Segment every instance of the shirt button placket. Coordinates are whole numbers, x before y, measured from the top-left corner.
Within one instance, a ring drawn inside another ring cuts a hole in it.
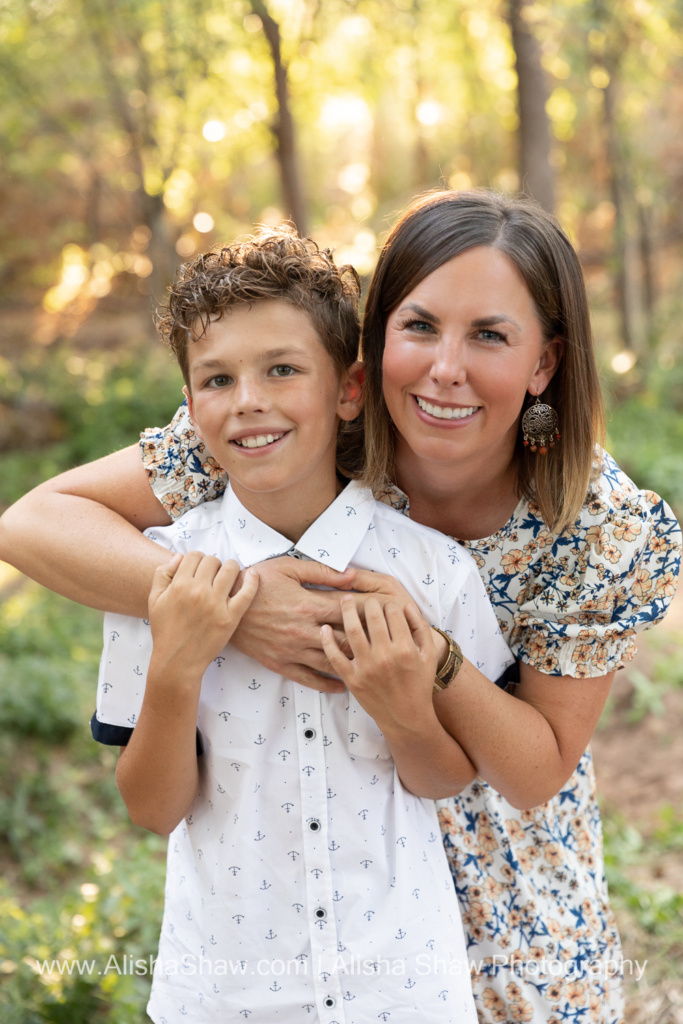
[[[311,950],[310,976],[314,986],[320,1024],[342,1023],[345,1018],[338,974],[336,970],[338,936],[332,906],[332,875],[328,846],[327,813],[327,778],[321,716],[321,695],[314,690],[303,690],[296,692],[296,702],[298,749],[301,780],[301,805],[303,818],[304,856],[307,892],[307,909]]]

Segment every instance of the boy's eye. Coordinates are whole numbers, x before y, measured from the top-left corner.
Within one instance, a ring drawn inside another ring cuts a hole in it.
[[[280,377],[285,377],[293,375],[296,372],[294,368],[286,364],[278,364],[271,369],[271,373],[275,376]]]
[[[210,388],[221,388],[227,386],[232,382],[232,378],[226,375],[215,375],[206,382],[206,386]]]

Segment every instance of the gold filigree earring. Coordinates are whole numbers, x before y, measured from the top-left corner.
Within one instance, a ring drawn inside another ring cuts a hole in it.
[[[544,455],[560,440],[559,425],[557,414],[551,406],[541,402],[537,394],[534,401],[536,402],[527,409],[522,418],[523,445],[532,452]]]

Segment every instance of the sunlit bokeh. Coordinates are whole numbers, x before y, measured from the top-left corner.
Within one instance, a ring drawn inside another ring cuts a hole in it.
[[[200,211],[193,217],[193,227],[199,232],[203,234],[208,233],[212,231],[215,223],[213,218],[208,212]]]
[[[217,120],[209,120],[203,125],[202,132],[203,135],[206,140],[212,142],[218,142],[225,138],[226,132],[226,127],[223,121]]]
[[[611,361],[611,365],[613,370],[620,375],[628,373],[635,365],[637,361],[637,356],[632,350],[623,350],[614,356]]]

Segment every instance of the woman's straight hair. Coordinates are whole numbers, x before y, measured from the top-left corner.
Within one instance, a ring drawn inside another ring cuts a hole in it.
[[[507,256],[519,271],[533,299],[546,343],[556,338],[563,342],[559,367],[540,398],[556,410],[562,439],[547,455],[536,455],[523,447],[520,429],[516,451],[519,494],[537,505],[547,526],[558,532],[574,523],[587,499],[594,471],[595,447],[604,437],[604,408],[594,353],[586,291],[578,256],[557,221],[534,202],[485,190],[460,191],[438,190],[417,197],[401,215],[385,241],[368,292],[362,328],[367,466],[365,480],[378,491],[394,478],[396,433],[382,394],[382,364],[388,315],[424,278],[461,253],[478,246],[492,247]]]

